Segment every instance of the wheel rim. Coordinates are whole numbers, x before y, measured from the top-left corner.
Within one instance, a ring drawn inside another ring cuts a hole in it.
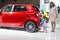
[[[30,22],[27,26],[27,31],[33,32],[35,29],[35,25],[31,23]]]

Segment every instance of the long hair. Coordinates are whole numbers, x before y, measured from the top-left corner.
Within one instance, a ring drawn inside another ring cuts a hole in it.
[[[50,4],[50,8],[54,7],[56,5],[52,2],[49,3],[53,5],[51,6]]]

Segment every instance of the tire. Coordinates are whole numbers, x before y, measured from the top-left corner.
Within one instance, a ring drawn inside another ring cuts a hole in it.
[[[27,22],[25,25],[25,29],[26,31],[31,33],[35,32],[37,28],[35,23],[31,21]]]
[[[1,29],[3,27],[1,26],[0,26]]]

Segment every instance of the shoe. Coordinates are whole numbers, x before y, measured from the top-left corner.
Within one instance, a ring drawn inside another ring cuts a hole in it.
[[[56,32],[52,30],[51,32]]]

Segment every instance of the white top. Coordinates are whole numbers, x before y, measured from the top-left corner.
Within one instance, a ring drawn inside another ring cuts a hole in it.
[[[56,21],[56,17],[58,13],[58,8],[56,7],[52,7],[49,12],[50,20],[51,22],[55,22]]]

